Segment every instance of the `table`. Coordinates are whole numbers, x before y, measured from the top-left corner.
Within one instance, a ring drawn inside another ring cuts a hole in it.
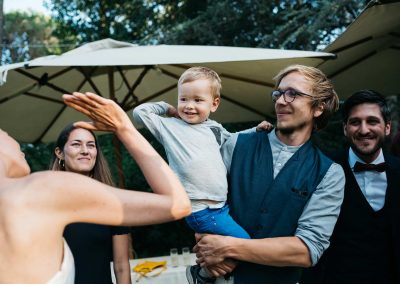
[[[185,270],[186,272],[186,267],[183,263],[183,259],[182,255],[179,255],[179,265],[173,268],[171,265],[170,256],[162,256],[149,258],[137,259],[130,260],[131,274],[132,283],[137,284],[135,283],[150,284],[187,284],[186,275]],[[151,277],[143,277],[136,283],[137,274],[131,269],[139,263],[146,261],[164,261],[165,259],[167,262],[167,269],[157,276]],[[192,253],[190,257],[191,264],[195,264],[196,255]],[[111,261],[112,279],[113,283],[116,283],[114,274],[113,269],[113,264]]]

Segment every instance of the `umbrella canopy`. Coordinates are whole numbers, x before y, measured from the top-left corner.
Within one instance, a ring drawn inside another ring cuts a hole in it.
[[[163,100],[176,106],[177,80],[184,70],[192,66],[200,65],[210,67],[220,74],[222,81],[222,102],[219,109],[212,118],[222,123],[227,122],[259,121],[273,115],[273,110],[269,94],[273,86],[273,78],[280,69],[295,63],[315,66],[334,56],[330,53],[249,48],[206,46],[139,46],[107,39],[90,43],[59,56],[48,56],[35,59],[29,62],[0,67],[1,80],[3,84],[0,88],[0,127],[21,142],[45,142],[54,141],[60,131],[66,124],[86,118],[64,105],[60,96],[64,93],[92,91],[104,97],[115,99],[127,112],[142,102]]]
[[[346,30],[331,44],[323,51],[335,53],[338,56],[336,60],[323,62],[319,67],[322,70],[331,78],[341,99],[345,99],[354,92],[361,89],[373,89],[380,92],[385,95],[390,96],[400,94],[400,1],[375,1],[366,8]],[[382,2],[388,2],[385,4],[377,4]]]

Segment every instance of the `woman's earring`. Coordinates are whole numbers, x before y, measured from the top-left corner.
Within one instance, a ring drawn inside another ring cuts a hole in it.
[[[64,160],[60,159],[59,158],[58,163],[61,169],[65,169],[65,164]]]

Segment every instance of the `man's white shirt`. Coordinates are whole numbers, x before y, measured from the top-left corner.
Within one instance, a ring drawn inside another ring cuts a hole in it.
[[[386,172],[368,171],[358,172],[354,172],[354,166],[356,162],[365,164],[354,152],[351,147],[349,150],[349,159],[348,161],[351,168],[358,184],[364,196],[374,211],[378,211],[383,208],[385,202],[385,198],[387,186],[387,181]],[[377,164],[385,162],[382,150],[380,150],[380,154],[378,156],[371,164]]]

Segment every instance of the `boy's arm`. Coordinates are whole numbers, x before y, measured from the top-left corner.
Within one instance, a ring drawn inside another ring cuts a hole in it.
[[[248,129],[242,130],[238,132],[232,133],[229,132],[224,128],[220,124],[221,132],[221,148],[227,140],[231,138],[232,135],[237,135],[243,133],[248,133],[265,131],[269,132],[273,129],[273,125],[270,122],[266,121],[262,121],[260,124],[255,127],[250,128]]]
[[[138,106],[133,110],[133,116],[134,122],[140,126],[144,126],[155,136],[157,140],[161,142],[162,137],[161,136],[160,131],[162,128],[161,124],[162,116],[167,115],[170,109],[174,109],[172,106],[164,102],[159,102],[155,103],[145,103]]]

